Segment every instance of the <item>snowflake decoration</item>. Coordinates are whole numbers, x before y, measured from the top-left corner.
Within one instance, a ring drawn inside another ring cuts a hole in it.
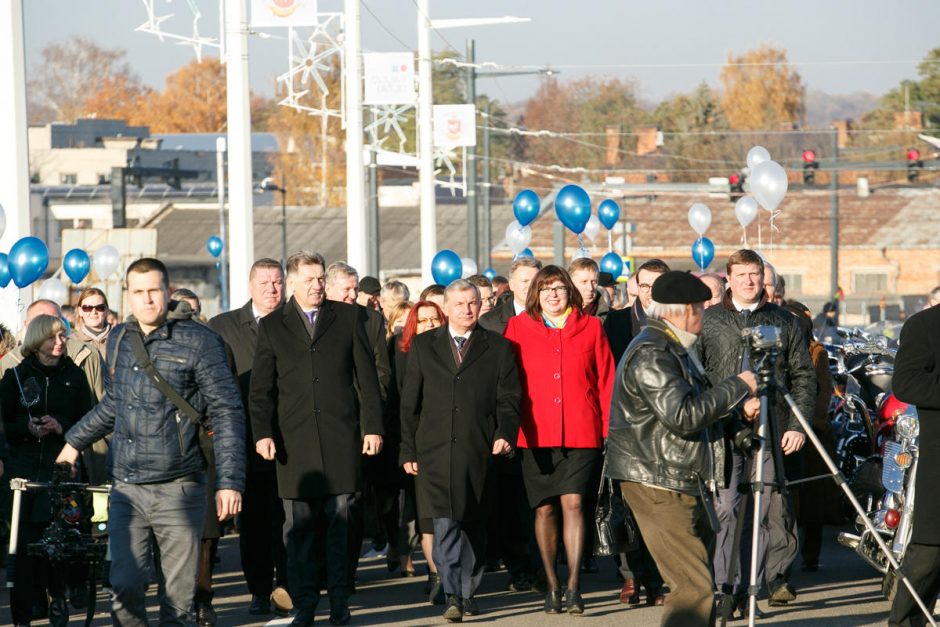
[[[288,71],[278,76],[277,80],[286,86],[287,94],[278,104],[314,115],[337,117],[345,123],[345,89],[341,92],[341,104],[339,109],[330,109],[325,104],[325,96],[331,93],[323,77],[323,73],[330,72],[332,68],[328,61],[333,55],[338,55],[342,80],[345,87],[345,61],[343,47],[339,40],[344,24],[343,15],[338,13],[317,14],[323,18],[313,29],[312,33],[304,39],[294,28],[289,28],[288,55],[289,66]],[[307,102],[316,96],[308,86],[313,81],[320,96],[321,107],[313,106]]]
[[[201,62],[203,47],[222,48],[218,39],[200,35],[199,24],[202,14],[194,0],[185,0],[192,16],[191,35],[183,35],[163,30],[163,23],[171,18],[175,14],[157,15],[154,5],[156,0],[142,0],[147,14],[147,20],[134,30],[155,35],[162,42],[168,39],[176,40],[177,45],[191,46],[196,54],[197,61]]]
[[[436,147],[433,150],[434,173],[436,175],[442,172],[445,168],[449,177],[448,181],[437,180],[436,183],[441,186],[450,190],[452,196],[456,196],[456,189],[461,188],[462,190],[462,185],[458,185],[455,181],[456,169],[452,160],[454,153],[448,149]]]
[[[379,105],[372,108],[373,121],[364,128],[371,138],[371,142],[375,148],[379,148],[390,135],[393,131],[399,142],[398,153],[403,153],[407,139],[403,130],[402,125],[407,119],[405,112],[412,108],[412,105]]]

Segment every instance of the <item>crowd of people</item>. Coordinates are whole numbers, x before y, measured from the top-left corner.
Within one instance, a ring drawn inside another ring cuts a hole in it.
[[[842,522],[827,481],[800,487],[798,511],[786,482],[820,459],[804,449],[805,434],[782,397],[785,386],[824,443],[833,443],[827,413],[832,384],[808,308],[785,298],[783,280],[760,255],[745,248],[728,257],[725,275],[673,272],[663,260],[648,260],[629,280],[625,299],[614,293],[618,285],[590,259],[577,259],[567,269],[524,256],[513,262],[508,278],[475,276],[425,288],[415,302],[403,281],[380,282],[339,261],[329,263],[318,254],[299,251],[285,263],[259,258],[250,269],[248,303],[205,322],[196,293],[171,290],[168,270],[158,259],[137,259],[125,272],[129,317],[119,325],[102,290],[87,288],[78,297],[74,330],[56,303],[40,299],[27,307],[23,338],[0,359],[2,476],[49,481],[55,462],[67,463],[87,483],[111,483],[108,517],[109,567],[105,573],[115,625],[147,625],[146,596],[152,564],[157,563],[161,625],[215,625],[211,572],[224,522],[237,516],[241,564],[251,597],[248,614],[292,613],[294,627],[311,626],[324,589],[333,626],[347,624],[363,540],[385,551],[389,571],[415,578],[418,547],[427,563],[426,599],[451,623],[481,612],[475,596],[485,570],[506,566],[509,591],[540,593],[545,613],[583,614],[580,574],[594,571],[594,512],[602,473],[617,481],[636,528],[636,541],[617,556],[621,603],[665,605],[665,625],[713,625],[720,597],[732,617],[744,616],[750,553],[734,542],[737,521],[750,522],[740,488],[765,466],[757,564],[770,605],[785,605],[798,595],[789,580],[803,526],[802,569],[817,569],[822,525]],[[83,606],[81,568],[57,573],[24,549],[50,522],[49,506],[40,492],[28,492],[23,506],[10,621],[18,625]],[[779,469],[770,455],[757,461],[749,443],[760,408],[752,358],[741,339],[741,330],[762,324],[782,329],[776,393],[769,413],[786,463]],[[0,511],[9,520],[9,491],[2,490]]]

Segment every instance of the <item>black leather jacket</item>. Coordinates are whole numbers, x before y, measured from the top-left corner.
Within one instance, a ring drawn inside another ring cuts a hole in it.
[[[661,320],[649,320],[641,332],[631,343],[618,368],[611,404],[607,456],[607,475],[614,479],[632,481],[692,494],[699,491],[699,477],[714,488],[723,487],[725,458],[723,419],[728,418],[748,393],[747,385],[735,376],[710,386],[674,333]],[[735,417],[733,429],[741,427]]]

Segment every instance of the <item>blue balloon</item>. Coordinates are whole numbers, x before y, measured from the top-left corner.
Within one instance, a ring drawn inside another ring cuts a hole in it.
[[[17,241],[10,250],[8,262],[12,279],[17,287],[23,288],[29,285],[42,276],[48,266],[49,254],[46,245],[36,237],[28,236]]]
[[[600,271],[610,273],[615,280],[623,273],[623,260],[616,252],[607,252],[601,259],[599,265]]]
[[[516,218],[520,225],[525,226],[534,221],[539,214],[541,202],[539,197],[534,191],[526,189],[518,193],[513,202],[513,211]]]
[[[223,242],[221,238],[215,235],[212,235],[207,240],[207,248],[210,253],[213,257],[218,257],[221,253],[223,249]]]
[[[489,267],[483,271],[483,275],[488,279],[492,281],[497,275],[496,271],[493,268]]]
[[[524,250],[514,255],[512,259],[514,261],[522,257],[528,257],[535,258],[533,251],[529,248],[525,248]]]
[[[620,218],[620,207],[613,199],[605,199],[598,205],[598,217],[600,221],[606,229],[611,230]]]
[[[431,271],[435,283],[445,286],[462,277],[462,263],[458,254],[451,250],[445,249],[437,253],[433,258]]]
[[[579,186],[573,184],[564,186],[558,193],[555,200],[555,210],[561,222],[575,234],[580,234],[584,231],[591,214],[591,205],[590,198],[586,191]]]
[[[700,237],[692,244],[692,258],[699,267],[703,271],[708,267],[714,258],[715,254],[715,248],[713,243],[708,237]]]
[[[68,251],[63,258],[63,267],[65,272],[71,281],[76,284],[81,283],[88,274],[90,270],[91,262],[89,255],[84,250],[76,248]]]
[[[8,257],[7,253],[0,253],[0,287],[4,288],[9,284],[11,277],[9,266]]]

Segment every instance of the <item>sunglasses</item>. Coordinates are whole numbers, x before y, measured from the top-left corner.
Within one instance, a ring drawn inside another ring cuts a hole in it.
[[[104,304],[99,304],[95,305],[80,305],[83,312],[89,313],[93,311],[101,312],[105,312],[107,310],[107,306]]]

